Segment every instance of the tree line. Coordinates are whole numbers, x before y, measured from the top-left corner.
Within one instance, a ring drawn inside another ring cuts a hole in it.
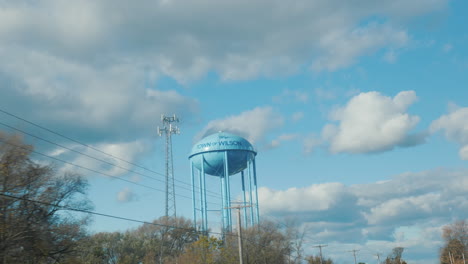
[[[88,184],[85,178],[75,173],[60,173],[53,165],[35,161],[31,157],[33,146],[24,143],[19,136],[0,132],[0,264],[12,263],[117,264],[153,263],[204,264],[239,263],[238,247],[236,234],[215,235],[201,234],[194,229],[191,220],[183,218],[170,218],[162,217],[135,229],[122,232],[104,232],[89,235],[86,228],[90,221],[89,214],[76,213],[76,211],[88,212],[94,208],[86,196]],[[303,256],[303,247],[305,231],[292,222],[284,224],[266,221],[256,226],[243,231],[243,263],[274,264],[293,264],[297,263],[320,264],[334,264],[332,259],[320,256]],[[458,221],[444,228],[443,233],[445,244],[440,253],[440,264],[462,264],[467,254],[468,244],[468,230],[466,221]],[[382,263],[389,264],[406,264],[402,257],[403,248],[395,248]]]

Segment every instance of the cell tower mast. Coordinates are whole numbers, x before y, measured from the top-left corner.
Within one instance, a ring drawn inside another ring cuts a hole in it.
[[[163,128],[158,127],[158,131],[159,137],[165,135],[166,141],[166,145],[165,150],[166,154],[165,159],[165,216],[167,217],[176,218],[176,206],[175,193],[174,172],[173,165],[172,142],[172,134],[179,134],[180,132],[179,128],[171,123],[178,122],[180,121],[175,114],[172,116],[165,116],[163,113],[161,116],[161,120],[163,123]]]

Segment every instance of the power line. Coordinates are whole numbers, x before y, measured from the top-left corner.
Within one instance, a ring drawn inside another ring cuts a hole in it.
[[[152,177],[139,172],[119,165],[90,155],[74,149],[64,146],[60,144],[44,138],[38,136],[20,129],[9,125],[2,122],[0,122],[0,125],[2,125],[8,128],[19,132],[37,139],[48,143],[53,145],[67,150],[87,157],[106,164],[126,171],[132,173],[139,175],[143,177],[164,183],[166,182],[163,180]],[[185,190],[191,191],[191,189],[179,185],[175,185],[178,187]],[[218,198],[218,196],[212,195],[208,195],[210,196]]]
[[[113,163],[90,155],[74,149],[65,146],[47,139],[40,137],[36,135],[4,123],[0,121],[0,124],[8,128],[19,132],[50,144],[67,150],[86,157],[102,162],[106,164],[126,171],[132,173],[157,181],[165,183],[164,181],[141,173],[137,171],[123,167],[119,165]],[[33,150],[32,152],[48,158],[56,160],[61,162],[67,164],[83,169],[104,175],[104,176],[116,178],[127,182],[155,190],[161,192],[165,192],[165,191],[151,187],[121,178],[117,176],[111,175],[92,169],[67,161]],[[220,198],[218,193],[210,191],[208,191],[215,194],[206,194],[209,196],[216,198]],[[185,190],[192,190],[179,185],[178,185],[175,186]],[[183,197],[189,199],[193,198],[183,195],[177,194],[177,196]],[[219,204],[211,202],[206,203],[217,205]],[[22,146],[12,144],[16,147],[20,147]],[[9,143],[4,141],[2,142]]]
[[[90,145],[77,140],[63,134],[55,131],[46,127],[33,122],[0,108],[0,112],[44,130],[48,132],[93,150],[128,164],[163,177],[165,177],[165,174],[149,169],[143,166],[116,156],[101,150]],[[59,144],[32,134],[13,127],[3,123],[0,123],[6,126],[17,131],[21,132],[54,145],[59,146],[63,148],[99,161],[104,162],[109,165],[117,167],[139,175],[148,178],[158,181],[162,182],[164,180],[160,180],[147,175],[142,174],[133,170],[117,165],[78,151],[66,147]],[[214,197],[220,199],[220,194],[216,192],[210,190],[206,190],[208,196]],[[173,181],[192,187],[192,184],[187,183],[176,179]],[[191,189],[176,185],[179,188],[186,190],[191,190]],[[209,202],[207,203],[214,204],[216,203]],[[186,195],[182,197],[187,198]],[[41,153],[40,155],[46,155]],[[67,162],[59,160],[62,162]]]
[[[107,177],[113,178],[129,183],[142,187],[143,187],[154,190],[160,192],[164,192],[164,190],[163,190],[142,184],[131,181],[118,176],[112,175],[93,169],[61,159],[48,155],[38,151],[32,150],[20,145],[14,144],[10,142],[8,142],[0,138],[0,142],[25,150],[30,151],[33,153],[64,163],[70,165],[74,166],[78,168],[93,172],[99,174],[103,175]],[[184,195],[178,195],[178,196],[189,199],[193,199],[192,198]],[[215,203],[211,203],[217,205],[219,205]]]
[[[0,108],[0,112],[22,121],[39,128],[44,130],[55,135],[63,138],[73,142],[91,149],[100,153],[108,156],[123,162],[139,168],[152,173],[165,177],[165,174],[149,169],[143,166],[116,156],[101,150],[90,145],[77,140],[65,135],[48,128],[26,119],[11,113],[5,110],[1,109]],[[183,181],[177,180],[174,181],[187,185],[191,187],[192,185]]]
[[[139,220],[123,217],[107,214],[84,209],[75,208],[68,206],[59,205],[45,202],[29,199],[27,198],[10,195],[4,193],[0,193],[0,196],[2,196],[7,198],[26,201],[44,205],[57,207],[63,210],[73,211],[78,212],[101,216],[111,218],[122,220],[139,223],[165,227],[178,229],[185,230],[189,231],[194,229],[189,228],[185,228],[174,226],[162,224],[159,224],[150,222]]]

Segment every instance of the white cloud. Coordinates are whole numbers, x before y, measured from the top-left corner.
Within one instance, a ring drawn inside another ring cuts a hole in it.
[[[4,82],[0,102],[14,113],[39,123],[61,130],[64,134],[75,135],[86,130],[79,138],[87,141],[91,134],[96,141],[103,139],[111,141],[117,138],[127,140],[149,135],[154,129],[148,120],[153,120],[163,113],[174,113],[189,117],[197,112],[198,105],[195,100],[185,97],[174,91],[159,91],[145,87],[144,80],[150,78],[144,70],[144,65],[127,63],[114,65],[107,67],[97,67],[88,64],[66,60],[46,54],[20,48],[4,49],[0,48],[0,55],[3,59],[0,63],[0,82]],[[19,106],[28,104],[28,108]]]
[[[341,249],[351,242],[353,247],[371,248],[382,253],[386,252],[390,253],[392,248],[396,246],[403,246],[408,250],[405,259],[410,260],[432,257],[437,259],[437,253],[441,243],[441,227],[458,219],[464,219],[468,217],[468,202],[465,196],[468,189],[468,170],[435,170],[412,173],[406,173],[395,176],[388,180],[374,183],[346,186],[339,183],[331,183],[315,184],[302,188],[292,188],[285,190],[274,190],[263,187],[259,189],[259,201],[264,217],[293,216],[307,226],[310,235],[317,243],[325,241],[329,244],[337,244]]]
[[[276,96],[273,97],[273,102],[278,103],[298,102],[303,103],[307,103],[309,98],[309,97],[308,93],[303,91],[297,90],[285,89],[280,95]]]
[[[299,120],[303,119],[304,115],[304,113],[300,111],[296,112],[294,112],[291,117],[292,121],[294,122],[301,121]]]
[[[304,152],[305,154],[309,154],[313,152],[317,146],[321,145],[323,142],[318,136],[312,133],[308,135],[304,138],[303,143]]]
[[[417,99],[415,91],[406,91],[398,93],[394,98],[385,96],[377,92],[360,93],[359,95],[355,96],[343,107],[337,109],[331,113],[330,118],[340,123],[338,125],[332,124],[328,124],[323,128],[322,135],[325,140],[329,141],[330,145],[330,150],[334,153],[344,152],[353,153],[369,153],[389,150],[397,146],[409,146],[421,143],[424,139],[424,135],[410,135],[409,133],[419,121],[419,117],[410,115],[406,113],[407,109]]]
[[[284,123],[284,118],[270,107],[257,107],[252,110],[246,111],[238,115],[216,120],[210,121],[204,129],[197,135],[196,139],[200,139],[207,135],[221,131],[230,132],[244,137],[253,144],[257,143],[259,141],[264,141],[267,134],[273,130],[281,127]]]
[[[262,206],[262,210],[269,212],[281,211],[290,212],[315,211],[322,211],[329,210],[339,202],[345,194],[345,186],[340,183],[327,183],[325,184],[318,184],[303,188],[293,188],[283,191],[278,191],[263,187],[259,189],[259,202]]]
[[[273,140],[268,144],[267,148],[275,148],[279,147],[282,143],[289,141],[291,141],[297,139],[299,135],[297,134],[282,134]]]
[[[462,160],[468,160],[468,107],[462,108],[451,106],[452,110],[449,114],[441,116],[440,118],[432,122],[430,129],[433,133],[438,131],[442,131],[444,135],[447,139],[455,142],[460,145],[459,155]]]
[[[461,149],[460,147],[459,156],[462,158],[460,159],[467,160],[468,160],[468,145],[463,146]]]
[[[137,198],[136,194],[129,188],[127,188],[129,187],[125,188],[119,192],[118,192],[117,196],[117,200],[122,203],[131,202],[131,201],[135,201]]]
[[[84,175],[88,175],[92,174],[99,177],[121,177],[130,171],[135,169],[131,163],[134,163],[138,157],[141,157],[151,151],[154,146],[148,142],[140,140],[137,141],[113,143],[101,143],[93,145],[89,145],[91,148],[81,145],[65,146],[68,148],[72,150],[72,151],[59,148],[52,151],[55,156],[76,165],[89,169],[89,170],[80,170],[78,171]],[[61,168],[61,172],[72,171],[76,171],[77,167],[71,164],[67,164]],[[97,171],[101,172],[99,173],[89,172],[90,170]],[[139,176],[139,174],[133,173],[133,176]],[[95,149],[100,151],[93,150]]]
[[[422,195],[399,198],[395,198],[384,202],[370,209],[370,213],[364,213],[365,217],[369,224],[373,225],[388,222],[392,222],[396,220],[418,218],[433,216],[435,214],[440,214],[440,211],[447,212],[447,210],[442,210],[445,204],[441,200],[441,195],[437,193],[430,193]]]
[[[395,51],[393,50],[389,50],[391,51],[386,52],[384,56],[384,60],[388,62],[389,63],[395,63],[397,59],[397,56]]]
[[[329,100],[335,99],[337,96],[336,92],[330,89],[322,88],[317,88],[313,90],[315,95],[318,99]]]
[[[312,65],[312,69],[319,71],[326,70],[333,71],[353,64],[358,57],[374,52],[375,50],[388,45],[389,46],[398,48],[405,45],[408,41],[408,37],[406,32],[402,30],[398,30],[393,28],[388,25],[371,24],[364,27],[358,28],[351,31],[344,31],[341,29],[335,31],[331,31],[324,35],[320,41],[320,45],[326,54],[318,58]]]
[[[443,45],[443,46],[442,50],[446,53],[450,52],[453,48],[454,47],[450,44],[447,44]]]
[[[408,34],[401,25],[403,21],[444,9],[448,1],[399,0],[379,3],[369,0],[356,4],[340,1],[299,1],[292,5],[283,1],[267,1],[263,0],[227,2],[209,0],[201,1],[157,1],[145,0],[130,4],[123,0],[77,1],[68,4],[58,0],[47,0],[32,4],[29,0],[3,2],[0,12],[0,46],[13,46],[30,48],[44,54],[60,57],[68,61],[85,61],[104,67],[124,61],[144,60],[149,68],[170,76],[183,83],[200,77],[210,71],[216,72],[225,80],[251,79],[260,76],[286,75],[299,71],[302,66],[310,65],[317,70],[336,70],[357,61],[359,56],[370,54],[383,48],[399,48],[408,42]],[[371,22],[363,26],[363,20]],[[374,18],[382,16],[387,19]],[[22,53],[16,53],[20,58]]]

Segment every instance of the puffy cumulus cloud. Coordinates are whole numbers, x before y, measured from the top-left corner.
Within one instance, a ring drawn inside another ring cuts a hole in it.
[[[432,122],[430,129],[433,133],[438,131],[442,131],[444,135],[447,139],[455,142],[460,145],[459,155],[462,160],[468,160],[468,107],[462,108],[453,107],[453,111],[446,115],[441,116],[440,118]]]
[[[257,77],[295,73],[308,64],[315,70],[335,70],[355,62],[359,56],[370,54],[381,49],[397,49],[408,42],[408,34],[403,21],[444,9],[448,0],[402,0],[378,2],[366,0],[358,4],[336,0],[328,1],[297,1],[293,4],[278,0],[270,1],[265,0],[222,2],[213,0],[187,1],[144,0],[134,4],[121,0],[89,1],[85,0],[68,3],[58,0],[47,0],[35,3],[25,0],[2,2],[0,13],[0,45],[4,47],[8,45],[24,47],[69,60],[90,62],[102,66],[116,63],[122,59],[129,60],[142,59],[153,69],[183,82],[199,78],[209,71],[215,71],[225,80],[249,79]]]
[[[431,216],[435,213],[448,212],[448,210],[444,210],[445,206],[441,199],[441,195],[437,193],[430,193],[427,194],[416,196],[400,198],[395,198],[371,208],[369,213],[365,213],[365,217],[369,224],[373,225],[388,222],[405,219],[409,220],[414,218],[418,219],[419,218]]]
[[[329,142],[331,152],[336,153],[342,152],[355,153],[368,153],[385,151],[392,149],[397,146],[405,147],[420,144],[425,141],[425,134],[409,134],[419,121],[419,117],[411,115],[406,112],[409,106],[416,101],[417,97],[415,91],[404,91],[399,93],[393,98],[383,95],[378,92],[373,92],[361,93],[355,96],[343,107],[339,108],[332,112],[330,116],[332,120],[339,122],[339,124],[327,124],[323,129],[322,133],[323,139]]]
[[[342,183],[327,183],[325,184],[320,184],[314,185],[304,188],[291,188],[285,191],[277,190],[273,190],[265,187],[259,188],[259,203],[262,204],[262,209],[268,212],[279,212],[277,211],[292,212],[327,211],[344,202],[347,193],[346,188]]]
[[[309,235],[318,243],[325,241],[329,244],[335,244],[342,248],[350,247],[350,249],[369,248],[381,252],[390,252],[394,246],[404,246],[408,251],[405,255],[405,259],[412,260],[431,258],[436,260],[438,250],[441,244],[441,228],[457,219],[464,219],[468,217],[468,202],[465,196],[468,189],[468,170],[454,170],[436,169],[436,170],[408,173],[397,175],[386,181],[348,186],[338,183],[315,184],[304,188],[292,188],[285,190],[273,190],[263,187],[259,189],[259,202],[261,206],[262,217],[274,217],[294,215],[309,231]]]
[[[208,135],[221,131],[237,134],[244,137],[253,144],[254,144],[260,141],[264,141],[267,134],[273,130],[279,128],[284,124],[284,119],[282,115],[274,111],[273,107],[258,107],[251,110],[243,112],[241,114],[234,116],[230,116],[224,119],[219,119],[211,121],[206,126],[196,137],[196,139],[200,139]]]
[[[117,200],[122,203],[131,202],[131,201],[135,201],[137,198],[136,194],[129,188],[125,188],[119,192],[117,194]]]

